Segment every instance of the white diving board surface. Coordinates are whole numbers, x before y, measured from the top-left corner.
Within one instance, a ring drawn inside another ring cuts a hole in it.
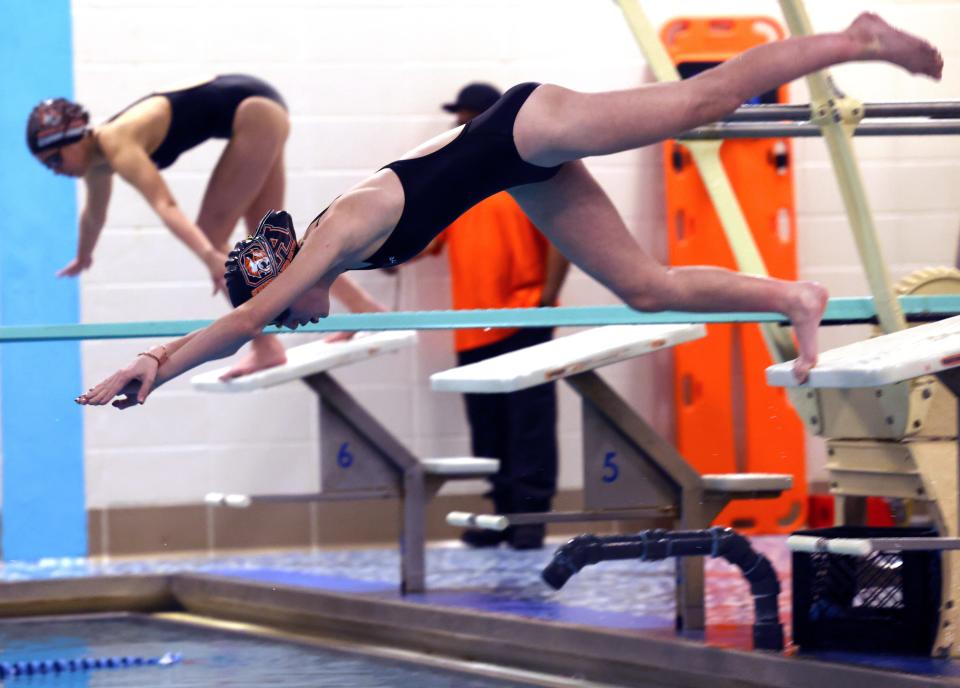
[[[703,324],[676,324],[672,325],[630,325],[595,328],[472,364],[436,373],[431,376],[431,386],[436,391],[483,393],[512,392],[588,371],[600,367],[704,337],[707,331]]]
[[[943,371],[960,365],[960,315],[858,342],[822,353],[804,386],[815,387],[848,388],[881,386]],[[782,387],[800,386],[792,372],[792,361],[769,366],[766,372],[768,384]]]
[[[331,343],[321,340],[290,348],[286,351],[287,359],[285,364],[262,370],[249,375],[225,381],[219,379],[229,368],[225,367],[194,376],[191,380],[192,386],[198,390],[216,392],[245,392],[271,387],[348,364],[368,359],[414,345],[417,339],[416,332],[399,330],[359,334],[351,340]]]

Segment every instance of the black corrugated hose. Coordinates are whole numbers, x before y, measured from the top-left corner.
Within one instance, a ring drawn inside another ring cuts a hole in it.
[[[740,569],[750,586],[755,602],[755,619],[753,627],[754,648],[781,651],[784,645],[783,628],[779,620],[778,597],[781,588],[775,571],[767,558],[754,550],[746,537],[728,528],[715,527],[707,530],[687,531],[646,530],[635,534],[608,536],[582,535],[572,539],[559,549],[541,574],[545,582],[555,589],[559,589],[585,566],[611,560],[636,559],[654,561],[671,557],[700,556],[722,557]]]

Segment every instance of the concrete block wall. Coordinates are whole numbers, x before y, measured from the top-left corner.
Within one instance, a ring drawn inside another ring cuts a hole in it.
[[[524,80],[549,81],[588,91],[633,87],[649,80],[649,72],[615,4],[596,0],[272,0],[165,0],[73,0],[76,94],[99,122],[146,93],[225,72],[250,72],[275,83],[290,105],[293,127],[286,151],[288,181],[286,205],[300,228],[349,185],[452,124],[440,107],[468,80],[489,80],[504,88]],[[197,503],[207,491],[301,492],[317,488],[315,401],[305,386],[291,385],[250,396],[215,396],[192,392],[186,376],[160,389],[145,406],[120,413],[107,409],[86,410],[87,507]],[[81,278],[84,322],[208,318],[226,312],[226,303],[213,297],[203,268],[166,230],[135,191],[118,181],[93,268]],[[895,277],[918,267],[952,261],[960,210],[955,190],[960,184],[960,140],[869,140],[858,144],[886,255]],[[459,404],[429,390],[428,375],[454,363],[450,334],[427,331],[417,349],[344,369],[337,377],[413,450],[432,457],[467,453],[467,430]],[[960,2],[809,1],[810,18],[820,30],[843,28],[859,9],[873,9],[941,43],[949,66],[941,86],[874,64],[837,69],[838,82],[860,98],[880,100],[956,97],[960,90],[951,30],[960,19]],[[810,139],[796,145],[801,276],[821,280],[838,296],[866,293],[823,144]],[[665,254],[660,149],[654,147],[588,161],[638,239],[657,257]],[[356,273],[359,281],[385,304],[411,310],[449,307],[446,260],[427,259],[405,267],[400,278],[378,273]],[[608,368],[604,375],[666,433],[671,425],[669,357],[661,356]],[[181,205],[194,216],[222,144],[210,142],[182,157],[164,176]],[[86,342],[83,347],[85,382],[97,382],[150,343],[146,341]],[[562,488],[579,487],[580,417],[572,394],[561,389]],[[610,293],[574,269],[562,296],[567,305],[615,303]],[[657,26],[674,16],[718,12],[716,2],[681,0],[644,5]],[[773,0],[742,0],[724,10],[780,16]],[[864,334],[853,328],[824,337],[828,345]],[[802,83],[792,89],[795,102],[807,98]],[[287,344],[306,342],[307,335],[288,335]]]

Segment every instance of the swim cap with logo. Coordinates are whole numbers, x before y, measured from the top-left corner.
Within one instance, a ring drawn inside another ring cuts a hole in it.
[[[63,98],[57,98],[43,101],[33,108],[28,118],[26,136],[29,149],[34,154],[72,144],[82,139],[88,130],[89,114],[83,106]]]
[[[265,215],[254,234],[237,243],[229,255],[225,267],[225,276],[229,297],[234,307],[240,306],[261,291],[277,277],[292,261],[298,249],[296,234],[291,216],[287,212],[270,210]],[[274,322],[281,322],[286,315],[286,311],[276,318]]]

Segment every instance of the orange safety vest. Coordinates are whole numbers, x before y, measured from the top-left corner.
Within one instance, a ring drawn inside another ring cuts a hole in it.
[[[453,309],[515,308],[539,306],[546,276],[547,241],[508,193],[500,192],[480,202],[457,219],[435,241],[435,251],[446,245],[451,273]],[[517,328],[505,329],[471,329],[455,331],[455,347],[458,352],[469,350],[495,343],[517,332]]]

